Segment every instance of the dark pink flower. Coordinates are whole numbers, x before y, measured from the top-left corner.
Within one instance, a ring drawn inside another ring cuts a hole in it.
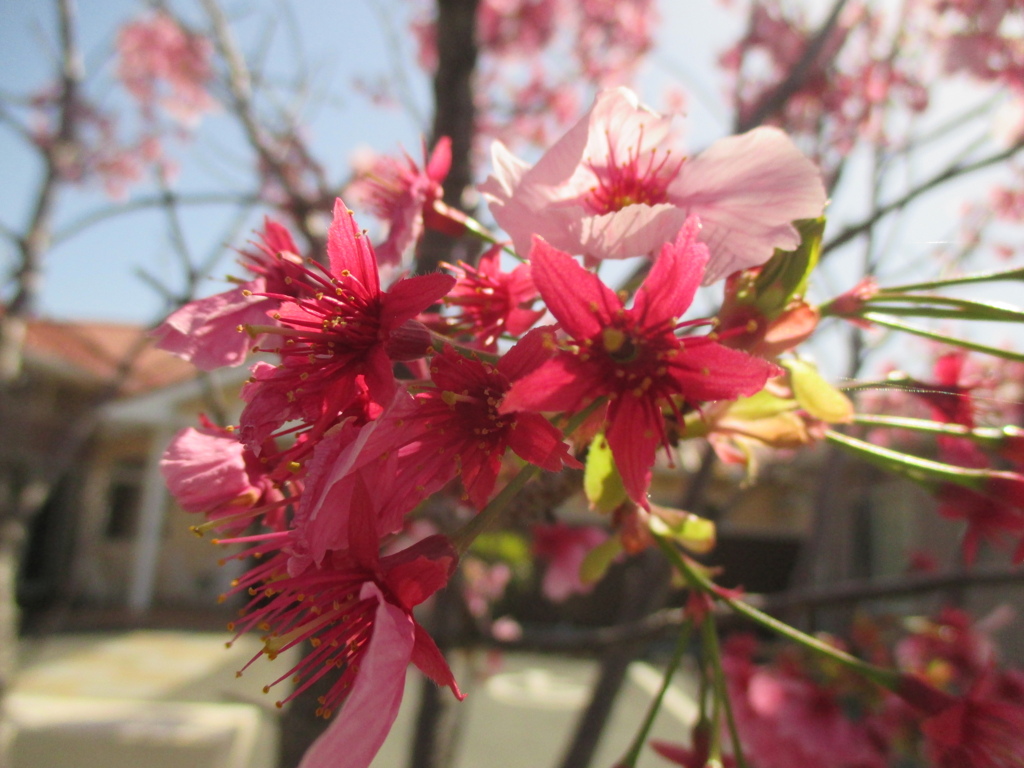
[[[437,216],[433,208],[443,195],[442,184],[451,167],[451,139],[441,136],[428,159],[425,144],[423,169],[406,153],[402,159],[380,156],[365,174],[356,179],[350,188],[351,193],[368,205],[377,216],[388,223],[389,231],[386,240],[375,248],[377,257],[382,264],[398,264],[406,250],[418,243],[423,234],[425,216]]]
[[[1010,700],[1000,697],[995,674],[990,671],[979,678],[965,695],[956,697],[934,688],[918,676],[911,674],[904,675],[896,694],[924,713],[927,717],[921,725],[928,757],[935,768],[1020,768],[1024,749],[1024,707],[1020,700]]]
[[[803,765],[818,768],[885,768],[888,764],[884,748],[873,736],[869,721],[851,718],[844,710],[838,691],[819,683],[797,669],[782,669],[754,664],[750,657],[751,647],[735,642],[725,644],[723,661],[728,693],[740,738],[746,753],[756,757],[759,768],[790,768]]]
[[[779,369],[769,362],[726,347],[706,337],[677,337],[679,319],[691,303],[708,259],[707,247],[697,241],[699,223],[693,218],[680,230],[674,243],[665,244],[630,308],[594,274],[583,269],[570,257],[537,238],[531,256],[534,280],[548,307],[570,338],[570,345],[532,373],[514,383],[501,410],[578,411],[598,397],[608,397],[607,438],[626,489],[635,502],[649,509],[646,495],[657,446],[668,442],[661,408],[669,408],[683,422],[679,410],[685,404],[750,395],[760,390]]]
[[[368,507],[369,491],[364,485],[353,500],[358,512],[350,517],[350,550],[333,552],[318,566],[299,572],[285,570],[285,558],[279,555],[257,567],[239,581],[236,591],[247,590],[253,596],[235,628],[240,634],[258,626],[264,634],[264,648],[249,664],[264,654],[273,659],[281,652],[309,640],[312,651],[294,667],[264,689],[292,677],[297,682],[293,691],[279,705],[296,697],[324,675],[335,675],[334,683],[320,701],[319,714],[327,719],[340,709],[333,722],[308,751],[300,765],[304,768],[366,768],[389,733],[401,703],[407,666],[412,662],[439,685],[448,686],[459,699],[463,697],[441,652],[413,616],[412,609],[446,584],[458,557],[445,537],[432,536],[394,555],[379,557],[379,542]]]
[[[493,365],[446,349],[430,360],[434,385],[411,398],[401,393],[381,417],[357,429],[344,425],[335,429],[318,445],[310,469],[307,488],[295,524],[313,559],[318,562],[329,549],[346,547],[347,521],[354,487],[362,482],[376,489],[372,502],[380,536],[400,530],[404,517],[415,505],[457,477],[462,481],[466,499],[476,508],[484,508],[495,487],[504,455],[510,449],[522,459],[550,471],[580,466],[563,440],[562,433],[537,413],[505,411],[500,407],[512,383],[545,359],[543,330],[529,334]]]
[[[300,279],[293,279],[289,295],[266,294],[282,301],[273,316],[276,327],[254,327],[250,330],[280,337],[280,346],[262,350],[280,353],[280,366],[254,368],[254,377],[241,396],[248,403],[241,417],[242,435],[248,444],[258,446],[276,427],[294,418],[313,423],[324,420],[323,428],[333,424],[338,414],[355,400],[364,384],[371,401],[383,405],[391,401],[397,388],[392,370],[393,360],[406,360],[426,354],[431,340],[425,328],[412,318],[442,298],[456,282],[451,276],[435,273],[397,280],[387,292],[381,290],[374,249],[355,222],[352,212],[338,199],[328,234],[329,268],[316,271],[306,268]]]
[[[500,266],[501,246],[495,246],[482,256],[476,268],[461,261],[458,266],[445,265],[458,276],[458,282],[445,299],[446,305],[460,308],[459,314],[446,319],[448,330],[470,334],[479,341],[483,349],[493,351],[497,349],[497,340],[503,333],[519,337],[543,316],[544,311],[529,308],[539,295],[531,277],[531,267],[523,263],[510,272],[502,272]]]

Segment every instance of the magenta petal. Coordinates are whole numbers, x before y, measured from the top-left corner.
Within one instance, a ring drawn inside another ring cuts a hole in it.
[[[428,677],[437,684],[449,688],[459,701],[463,700],[466,696],[459,689],[449,666],[443,655],[430,636],[419,624],[415,624],[415,642],[412,653],[412,662]]]
[[[382,296],[381,324],[383,329],[393,329],[422,312],[445,296],[454,286],[456,282],[455,278],[443,273],[437,272],[403,279],[395,283],[389,291]]]
[[[353,214],[339,197],[335,203],[332,222],[328,230],[328,239],[327,248],[332,276],[339,276],[346,271],[350,272],[368,291],[372,295],[379,294],[380,287],[377,261],[368,237],[358,228]]]
[[[728,348],[713,342],[704,342],[684,346],[683,350],[670,367],[669,372],[689,401],[731,400],[741,396],[750,396],[761,390],[768,379],[779,374],[781,370],[772,363],[741,351]]]
[[[561,353],[531,373],[513,383],[499,409],[503,414],[518,411],[575,411],[587,402],[608,392],[607,388],[599,385],[599,373],[590,365],[567,353]]]
[[[496,365],[497,369],[511,381],[515,381],[536,369],[551,356],[554,349],[554,326],[543,326],[530,331],[524,336],[499,359]]]
[[[552,472],[560,470],[563,465],[578,468],[583,467],[569,452],[562,433],[543,417],[538,414],[520,411],[516,416],[516,422],[509,436],[509,447],[522,459]]]
[[[700,284],[709,256],[707,247],[697,240],[700,232],[700,222],[692,215],[678,233],[674,243],[666,243],[662,248],[649,274],[636,294],[633,311],[642,327],[653,327],[670,318],[680,318],[689,307]]]
[[[567,254],[556,249],[540,238],[535,238],[530,255],[534,282],[551,312],[559,321],[566,332],[577,339],[587,339],[595,337],[608,325],[616,312],[622,308],[622,302],[596,275],[584,269]]]
[[[335,715],[335,720],[306,753],[298,768],[367,768],[386,738],[397,715],[404,691],[406,669],[412,657],[415,635],[413,619],[407,612],[387,602],[376,584],[367,581],[360,590],[360,599],[377,598],[378,602],[372,635],[367,648],[361,657],[355,682],[340,712]]]
[[[428,161],[425,169],[427,176],[439,183],[444,181],[451,167],[452,159],[451,139],[447,136],[441,136],[437,141]]]
[[[609,413],[609,424],[606,437],[625,489],[632,500],[646,509],[650,508],[647,494],[650,484],[656,451],[662,439],[663,430],[662,415],[656,404],[646,397],[636,397],[628,392],[613,403]]]

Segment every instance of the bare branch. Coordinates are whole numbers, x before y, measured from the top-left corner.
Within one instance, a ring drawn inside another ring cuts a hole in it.
[[[800,59],[790,71],[785,79],[774,89],[763,97],[747,119],[737,118],[736,133],[743,133],[759,125],[778,110],[800,89],[811,72],[811,69],[836,25],[847,0],[836,0],[827,18],[808,45]]]
[[[822,254],[825,255],[874,227],[880,220],[892,213],[901,209],[922,195],[958,177],[995,165],[1012,157],[1024,147],[1023,140],[1002,151],[978,160],[964,163],[956,162],[937,174],[915,186],[893,201],[879,206],[868,216],[861,221],[848,226],[839,234],[823,245]]]
[[[78,218],[55,233],[52,238],[53,245],[63,243],[91,227],[106,220],[128,213],[151,208],[159,208],[167,203],[168,195],[175,205],[199,206],[208,205],[252,205],[259,202],[258,196],[252,193],[231,192],[221,193],[195,193],[185,194],[168,192],[162,194],[139,197],[132,200],[101,207]]]

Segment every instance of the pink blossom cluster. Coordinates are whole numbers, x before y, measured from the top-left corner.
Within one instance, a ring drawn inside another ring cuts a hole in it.
[[[203,114],[214,108],[215,102],[207,89],[213,75],[212,62],[212,44],[205,36],[190,32],[166,12],[158,11],[124,25],[119,32],[116,43],[118,58],[117,74],[126,89],[139,103],[144,115],[153,120],[155,108],[160,105],[175,121],[186,127],[194,127]]]
[[[657,19],[654,0],[481,0],[477,13],[477,40],[481,54],[478,64],[477,112],[480,117],[477,129],[482,138],[498,138],[509,144],[533,143],[544,147],[577,115],[583,93],[580,84],[587,83],[603,87],[627,83],[653,42]],[[412,27],[419,44],[418,60],[423,69],[432,70],[437,66],[436,35],[431,9],[423,7]]]
[[[125,142],[117,118],[80,94],[69,104],[63,103],[68,97],[58,87],[52,86],[39,91],[31,99],[31,136],[36,145],[51,158],[55,171],[63,180],[73,184],[100,183],[111,198],[124,199],[130,186],[140,181],[147,167],[163,161],[163,150],[158,138],[146,133],[135,140]]]
[[[231,557],[255,562],[228,594],[246,600],[235,631],[259,630],[270,658],[307,640],[313,650],[281,679],[297,680],[289,701],[327,674],[334,681],[320,702],[322,716],[345,710],[309,752],[303,766],[366,766],[398,713],[405,668],[410,663],[462,696],[443,657],[412,611],[446,583],[474,535],[476,521],[494,515],[492,501],[517,462],[552,472],[581,465],[576,452],[598,433],[605,435],[624,489],[619,536],[633,541],[652,508],[648,494],[657,451],[672,448],[686,415],[708,402],[753,395],[781,370],[772,361],[726,342],[730,333],[700,333],[712,320],[683,321],[700,285],[767,261],[775,251],[800,242],[791,220],[821,215],[825,195],[817,171],[780,132],[768,128],[723,141],[690,160],[677,151],[668,120],[640,106],[632,93],[618,88],[600,93],[592,109],[531,168],[499,146],[494,175],[483,188],[523,263],[506,272],[496,247],[477,264],[446,265],[449,273],[401,275],[385,286],[379,253],[339,199],[327,234],[326,263],[303,257],[286,228],[268,219],[258,241],[240,252],[249,278],[228,291],[184,305],[155,331],[159,345],[207,369],[240,364],[255,351],[238,425],[185,430],[169,447],[162,466],[169,486],[183,508],[208,518],[197,530],[218,530],[219,542],[241,548]],[[415,248],[426,227],[460,235],[469,221],[441,204],[439,190],[449,163],[444,139],[420,167],[409,157],[376,164],[362,186],[376,213],[391,226],[381,248],[392,262]],[[577,576],[584,555],[609,534],[557,526],[537,531],[538,551],[550,561],[544,588],[555,599],[586,589]],[[477,517],[408,545],[398,539],[428,499],[436,496]],[[602,259],[648,257],[651,271],[629,301],[595,273]],[[475,568],[473,608],[481,616],[508,576]],[[570,418],[584,424],[571,447],[564,430]],[[537,325],[548,312],[556,325]]]
[[[855,144],[867,135],[876,143],[888,143],[888,111],[894,106],[912,114],[927,108],[927,88],[919,52],[908,46],[908,40],[891,41],[883,31],[888,23],[883,13],[859,2],[847,5],[815,56],[804,60],[819,29],[777,0],[751,4],[748,31],[736,44],[721,55],[720,62],[731,77],[732,93],[740,124],[745,124],[758,112],[771,104],[762,121],[781,127],[807,146],[828,176]],[[771,103],[775,92],[793,72],[799,76],[794,91],[776,105]]]
[[[938,513],[944,517],[965,522],[963,557],[968,564],[974,563],[983,542],[998,546],[1017,541],[1013,554],[1014,563],[1024,559],[1024,434],[1015,425],[1000,428],[998,439],[983,448],[967,436],[939,434],[934,441],[937,458],[946,464],[971,470],[993,470],[992,475],[975,487],[944,481],[932,488],[939,502]],[[886,391],[883,397],[876,395],[863,404],[868,408],[919,418],[930,418],[936,422],[971,429],[988,425],[1021,423],[1020,363],[1004,359],[985,365],[961,348],[938,350],[929,380],[908,380],[898,389]],[[904,432],[897,436],[904,444],[909,438],[920,449],[924,440]]]
[[[911,631],[896,642],[894,652],[887,649],[890,638],[884,622],[862,619],[854,629],[859,652],[883,663],[896,664],[904,680],[895,692],[881,691],[837,666],[821,664],[814,658],[791,647],[769,649],[748,635],[733,636],[725,643],[722,661],[730,694],[730,703],[743,746],[759,768],[786,768],[798,763],[829,768],[889,768],[895,765],[927,765],[936,768],[1014,768],[1024,752],[1024,672],[1014,669],[996,669],[997,653],[990,634],[999,618],[995,616],[976,623],[963,611],[946,608],[932,618],[915,618]],[[660,742],[651,744],[662,756],[687,768],[703,768],[708,734],[697,728],[690,747]],[[728,754],[724,764],[733,764]]]

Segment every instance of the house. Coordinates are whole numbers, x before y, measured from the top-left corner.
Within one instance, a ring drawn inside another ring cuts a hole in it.
[[[195,423],[198,411],[214,412],[225,403],[237,403],[237,390],[248,373],[244,367],[216,378],[173,356],[151,347],[142,327],[107,323],[36,320],[28,324],[22,373],[3,409],[4,438],[0,443],[0,486],[11,500],[21,498],[37,505],[25,551],[19,594],[28,609],[62,601],[143,611],[155,605],[211,605],[233,575],[218,567],[209,545],[187,530],[194,521],[172,503],[159,472],[159,459],[175,431]]]

